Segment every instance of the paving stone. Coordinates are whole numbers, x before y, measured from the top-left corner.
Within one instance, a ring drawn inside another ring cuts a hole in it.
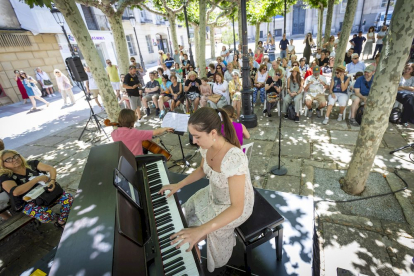
[[[293,139],[289,141],[286,141],[282,140],[281,155],[285,157],[293,157],[306,158],[310,158],[310,144],[306,142],[302,142],[296,141]],[[279,147],[278,149],[279,143],[275,141],[272,153],[274,155],[278,155]]]
[[[338,164],[345,165],[349,163],[351,159],[353,153],[354,147],[350,146],[342,145],[336,145],[328,143],[317,143],[319,144],[314,143],[313,148],[312,157],[316,160],[327,160],[332,161]]]
[[[76,138],[71,137],[73,138],[68,138],[55,145],[57,149],[63,149],[72,148],[81,150],[90,149],[93,145],[92,143],[84,142],[85,141],[80,141]]]
[[[413,259],[414,245],[414,241],[411,237],[411,239],[403,237],[399,237],[395,238],[391,238],[390,247],[392,250],[394,257],[391,259],[395,275],[413,275],[414,269],[414,265],[412,259]]]
[[[383,239],[384,239],[380,234],[373,232],[344,226],[325,222],[323,224],[323,236],[324,240],[323,247],[325,259],[325,275],[337,275],[337,268],[343,268],[358,273],[370,275],[393,275],[390,258],[387,253]]]
[[[322,123],[324,119],[324,117],[322,118],[317,118],[315,114],[312,118],[313,126],[319,126],[324,128],[328,130],[347,130],[349,129],[347,124],[346,121],[343,121],[339,122],[335,119],[330,119],[328,124],[327,125],[323,125]]]
[[[387,129],[386,128],[386,133],[399,133],[398,125],[390,123],[389,122]]]
[[[330,169],[337,169],[337,167],[335,163],[328,162],[304,159],[303,162],[303,166],[310,166],[319,168]]]
[[[302,175],[301,174],[301,168],[302,160],[297,158],[288,158],[282,157],[281,160],[281,166],[282,166],[287,169],[287,175],[298,176]],[[275,166],[278,166],[278,157],[274,156],[270,158],[267,168],[267,171],[270,172],[271,168]]]
[[[59,149],[50,151],[42,155],[41,161],[45,163],[54,166],[58,164],[64,160],[72,156],[81,151],[73,148],[70,148],[66,149]]]
[[[54,151],[54,148],[53,147],[45,146],[27,146],[29,145],[16,149],[26,160],[37,159],[41,159],[44,155],[46,152],[50,152]]]
[[[408,224],[406,223],[397,223],[386,221],[381,221],[382,227],[384,229],[384,233],[391,236],[395,238],[399,237],[403,237],[411,239],[413,239],[413,234],[411,234],[410,228]]]
[[[78,138],[80,134],[79,130],[80,132],[81,130],[77,128],[71,128],[69,127],[67,128],[57,132],[53,133],[54,136],[67,137],[73,137],[69,135],[73,133],[75,133],[73,132],[79,133]]]
[[[412,151],[409,149],[405,149],[407,150],[397,152],[391,155],[390,153],[390,149],[386,148],[379,148],[376,156],[374,161],[374,165],[381,168],[389,168],[387,169],[394,168],[410,170],[414,170],[414,164],[409,158],[409,153]]]
[[[406,144],[410,144],[414,143],[414,132],[402,132],[401,135],[406,141]]]
[[[256,140],[260,140],[275,141],[277,132],[277,128],[275,127],[257,127],[249,130],[251,138],[250,139]]]
[[[254,142],[252,153],[252,155],[256,155],[267,156],[271,155],[271,154],[274,144],[273,142],[262,141],[258,140],[246,139],[243,141],[244,145]]]
[[[56,144],[59,144],[66,139],[65,137],[57,136],[47,136],[40,139],[29,144],[31,146],[35,145],[42,146],[52,146]]]
[[[302,172],[301,175],[301,185],[300,194],[305,196],[309,196],[313,197],[314,193],[314,168],[311,166],[303,166]]]
[[[387,147],[393,149],[399,148],[406,145],[407,143],[407,141],[398,133],[385,133],[383,137],[383,139],[385,142]]]
[[[286,127],[282,128],[282,137],[283,141],[290,141],[293,143],[308,143],[309,141],[308,136],[305,130],[300,128],[297,128]]]
[[[270,157],[262,156],[252,156],[249,163],[249,166],[251,177],[267,175],[267,165],[269,162]]]
[[[299,194],[300,190],[300,177],[287,175],[282,176],[272,175],[274,174],[269,174],[266,185],[266,189],[275,191],[286,192],[295,194]]]
[[[266,183],[266,176],[255,176],[250,178],[253,178],[251,179],[253,187],[258,188],[264,189],[263,188],[265,187]]]
[[[358,133],[360,132],[348,131],[330,130],[331,142],[332,144],[343,145],[356,145],[357,137],[358,139]]]
[[[328,143],[330,142],[330,138],[328,132],[328,130],[319,128],[320,127],[314,127],[310,128],[306,128],[303,133],[307,136],[308,140],[308,141],[317,142],[319,143],[324,142]]]

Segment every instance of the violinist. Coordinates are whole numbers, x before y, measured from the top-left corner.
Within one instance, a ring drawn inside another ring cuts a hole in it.
[[[119,126],[110,134],[115,142],[122,141],[126,146],[135,156],[139,155],[143,155],[143,149],[142,142],[146,140],[151,140],[153,136],[156,136],[168,132],[173,132],[174,129],[166,127],[153,130],[141,130],[134,128],[134,124],[138,119],[136,114],[133,110],[129,109],[122,109],[119,114],[118,119],[118,123],[110,123],[109,120],[105,120],[105,124],[108,125]]]

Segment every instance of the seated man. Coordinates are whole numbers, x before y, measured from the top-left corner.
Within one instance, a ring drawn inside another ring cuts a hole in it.
[[[197,77],[197,73],[193,71],[192,71],[188,73],[188,78],[185,83],[184,88],[184,92],[187,93],[187,98],[188,100],[186,104],[187,109],[187,113],[189,113],[189,107],[192,101],[194,104],[194,110],[195,112],[198,108],[199,103],[200,99],[200,90],[201,80]]]
[[[165,54],[167,55],[167,57],[164,62],[164,63],[169,70],[173,65],[174,63],[174,59],[171,57],[170,53]],[[165,69],[164,70],[165,72]]]
[[[372,83],[374,78],[373,77],[374,72],[375,68],[371,65],[369,65],[364,71],[364,76],[357,79],[354,85],[354,90],[355,94],[350,98],[353,100],[351,108],[351,113],[350,124],[354,126],[359,126],[355,119],[355,116],[360,103],[363,102],[365,103],[369,94]]]
[[[326,105],[326,101],[324,92],[328,87],[326,79],[324,76],[320,75],[321,68],[317,65],[313,67],[313,72],[312,76],[308,77],[305,82],[305,92],[308,92],[305,97],[305,103],[308,109],[307,117],[310,118],[312,117],[312,104],[315,99],[318,103],[318,106],[316,110],[317,117],[320,118],[321,116],[320,108],[324,108]]]
[[[160,93],[160,86],[159,82],[155,79],[155,72],[151,72],[149,73],[150,81],[146,83],[145,90],[144,90],[146,94],[143,98],[142,96],[142,102],[145,108],[146,108],[146,113],[148,117],[150,114],[150,109],[147,102],[152,100],[154,104],[156,107],[156,116],[159,116],[160,112],[159,106],[158,105],[158,101]]]
[[[353,53],[355,54],[352,54],[352,62],[346,65],[346,72],[349,74],[354,74],[358,72],[364,72],[366,66],[364,62],[359,61],[359,56],[357,53]]]

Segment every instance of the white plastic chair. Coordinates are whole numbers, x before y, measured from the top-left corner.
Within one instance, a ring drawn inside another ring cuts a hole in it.
[[[309,92],[304,92],[303,97],[303,102],[302,100],[304,111],[304,116],[307,116],[308,110],[307,106],[306,105],[306,99],[305,101],[306,95]],[[321,117],[325,116],[324,115],[324,110],[325,112],[327,108],[327,104],[326,106],[321,109],[320,108],[321,113]],[[316,106],[317,108],[319,104],[315,99],[312,103],[312,107],[314,103],[318,105]]]
[[[253,149],[254,142],[247,144],[241,146],[241,150],[245,153],[248,158],[248,161],[250,161],[250,159]],[[248,154],[248,152],[250,148],[250,152]]]

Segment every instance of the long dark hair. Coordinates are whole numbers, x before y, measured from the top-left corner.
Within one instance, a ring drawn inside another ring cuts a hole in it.
[[[296,76],[296,80],[294,76],[293,77],[293,72],[291,72],[290,78],[291,82],[295,82],[299,84],[300,85],[302,80],[301,77],[300,72],[297,72]]]
[[[233,125],[226,111],[220,108],[216,110],[212,108],[208,107],[204,107],[198,109],[190,118],[188,124],[193,126],[197,131],[201,132],[210,133],[214,129],[217,131],[218,135],[222,135],[220,130],[223,122],[225,135],[224,137],[229,143],[239,148],[240,148],[240,143]],[[220,113],[221,119],[218,113]]]

